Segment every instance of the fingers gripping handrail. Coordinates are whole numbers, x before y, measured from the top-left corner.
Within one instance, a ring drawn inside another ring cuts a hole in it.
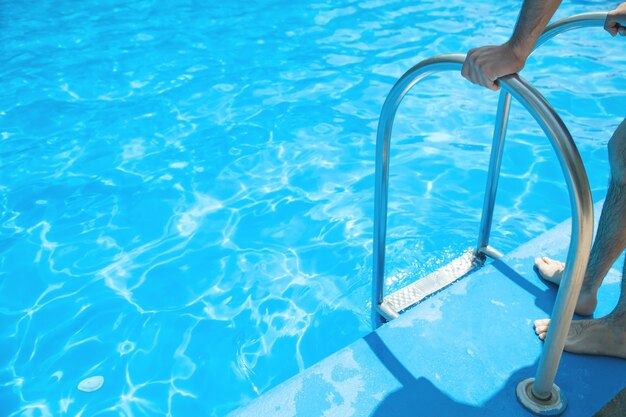
[[[532,379],[522,381],[524,392],[529,396],[548,403],[554,392],[559,393],[558,388],[553,383],[556,372],[581,286],[590,251],[593,228],[593,209],[588,180],[580,156],[569,132],[558,115],[541,94],[526,81],[515,74],[500,78],[500,84],[503,90],[517,99],[530,113],[548,137],[556,153],[567,184],[572,211],[572,235],[562,282],[556,301],[551,327],[538,368],[536,382]],[[384,279],[386,229],[388,196],[390,141],[394,118],[398,107],[406,93],[420,81],[432,74],[443,71],[460,71],[465,60],[465,54],[446,54],[424,60],[405,73],[393,87],[383,105],[377,133],[375,187],[374,238],[372,317],[374,326],[378,327],[384,320],[396,317],[397,312],[385,304],[383,283]],[[500,115],[501,127],[496,126],[503,138],[507,119]],[[509,108],[508,101],[504,107]]]

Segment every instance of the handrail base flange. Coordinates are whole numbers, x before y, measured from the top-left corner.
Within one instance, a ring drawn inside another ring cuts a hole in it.
[[[564,394],[556,384],[553,384],[550,397],[547,400],[543,400],[535,396],[532,390],[535,378],[528,378],[521,381],[517,386],[516,391],[517,397],[523,407],[532,413],[539,416],[559,416],[563,414],[567,406],[566,398]]]

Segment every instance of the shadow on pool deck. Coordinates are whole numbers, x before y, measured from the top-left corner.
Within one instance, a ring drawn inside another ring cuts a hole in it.
[[[364,338],[368,345],[378,358],[401,384],[401,388],[387,395],[370,416],[375,417],[406,417],[418,415],[423,417],[438,416],[461,416],[465,417],[484,416],[498,409],[497,405],[505,401],[515,401],[514,393],[517,383],[533,372],[533,367],[524,368],[513,374],[505,386],[493,399],[493,406],[490,400],[482,406],[473,406],[455,401],[435,386],[431,381],[424,377],[415,378],[392,353],[375,331]]]
[[[534,375],[544,345],[533,332],[532,321],[550,316],[558,288],[541,280],[533,270],[534,256],[543,255],[565,260],[568,248],[571,225],[569,220],[521,246],[500,260],[488,263],[483,268],[428,298],[401,316],[268,392],[247,406],[234,412],[232,416],[296,416],[300,417],[337,416],[489,416],[526,417],[532,415],[520,405],[515,393],[517,383]],[[626,386],[626,360],[564,353],[555,381],[567,399],[568,407],[564,415],[568,417],[591,417]],[[621,272],[613,268],[599,290],[598,317],[612,311],[619,295]]]

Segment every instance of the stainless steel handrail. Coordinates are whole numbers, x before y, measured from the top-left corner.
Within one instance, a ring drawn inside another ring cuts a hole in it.
[[[588,181],[580,156],[569,132],[556,112],[537,90],[517,75],[513,74],[500,79],[501,88],[524,105],[548,137],[556,153],[567,184],[572,212],[572,236],[566,262],[566,266],[554,309],[551,327],[538,368],[536,380],[525,380],[531,392],[539,401],[549,400],[555,391],[554,379],[581,286],[590,251],[593,228],[593,206]],[[465,54],[447,54],[424,60],[405,73],[393,87],[384,104],[378,126],[376,155],[373,281],[372,305],[373,309],[372,319],[375,327],[379,326],[385,318],[390,318],[390,310],[384,303],[383,279],[384,275],[386,226],[388,196],[390,140],[393,122],[398,107],[406,93],[417,83],[433,73],[449,70],[460,71],[465,60]],[[500,115],[496,126],[497,136],[504,137],[506,118]],[[509,104],[500,100],[502,108],[508,109]],[[543,386],[550,386],[546,394],[543,390]]]
[[[550,330],[547,336],[534,380],[529,380],[531,392],[528,394],[540,400],[545,400],[554,394],[554,382],[569,328],[580,289],[577,282],[563,280],[559,290],[553,311]],[[503,89],[500,94],[492,147],[492,154],[490,163],[477,250],[489,256],[492,254],[488,245],[503,149],[509,110],[510,94],[507,89]],[[606,12],[591,12],[572,16],[562,19],[548,25],[534,46],[534,50],[559,34],[575,29],[591,27],[603,27],[607,14]],[[571,245],[566,267],[570,266],[572,251]],[[572,242],[575,236],[572,232]],[[584,278],[584,268],[581,274]]]
[[[450,54],[427,59],[419,63],[407,71],[395,84],[388,95],[382,109],[377,132],[375,177],[375,195],[373,273],[372,312],[372,321],[375,329],[383,323],[383,319],[387,320],[397,317],[397,313],[383,303],[384,299],[384,290],[383,285],[385,261],[385,244],[386,238],[389,168],[390,138],[396,111],[403,98],[412,87],[427,76],[441,71],[460,70],[465,56],[461,54]]]
[[[500,78],[502,89],[498,105],[488,177],[478,242],[477,251],[495,259],[503,255],[488,244],[510,106],[511,94],[520,101],[537,121],[550,140],[565,176],[569,194],[572,213],[572,236],[566,262],[566,266],[553,311],[551,325],[537,369],[536,378],[529,378],[518,385],[517,395],[524,406],[538,414],[551,414],[564,411],[566,401],[560,397],[555,403],[553,396],[562,396],[554,381],[588,261],[593,231],[593,210],[587,177],[579,155],[570,135],[560,118],[543,97],[524,80],[515,75]],[[383,282],[384,276],[390,136],[396,111],[405,94],[416,84],[429,75],[439,71],[460,69],[464,60],[464,55],[451,54],[439,56],[423,61],[405,73],[392,89],[384,104],[379,123],[377,143],[374,236],[374,255],[372,317],[375,328],[384,320],[396,317],[397,313],[385,304]],[[607,12],[591,12],[577,15],[562,19],[548,26],[535,44],[535,49],[560,33],[575,29],[589,27],[603,27]]]
[[[547,135],[556,151],[567,183],[574,218],[571,243],[562,287],[565,293],[570,293],[580,287],[589,252],[593,227],[593,219],[591,197],[587,179],[580,156],[569,133],[560,118],[545,99],[527,82],[516,75],[511,75],[502,78],[500,82],[503,89],[508,92],[524,105]],[[465,58],[464,54],[447,54],[424,60],[405,73],[393,87],[383,106],[378,128],[375,185],[374,243],[373,276],[373,323],[377,327],[388,314],[384,304],[384,291],[383,287],[389,172],[389,154],[391,131],[396,111],[403,98],[412,87],[427,76],[437,72],[455,70],[460,71]],[[578,293],[569,296],[574,299],[574,305]],[[575,285],[568,285],[571,276]]]

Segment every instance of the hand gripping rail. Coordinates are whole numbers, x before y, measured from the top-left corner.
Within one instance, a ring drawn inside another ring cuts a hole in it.
[[[565,410],[566,400],[554,381],[580,290],[590,251],[593,228],[593,209],[587,177],[579,154],[569,132],[550,104],[528,83],[515,74],[500,79],[501,91],[495,125],[492,150],[477,250],[452,262],[452,270],[456,269],[456,277],[446,271],[434,277],[435,291],[481,265],[485,255],[498,259],[502,254],[488,245],[510,103],[511,95],[521,102],[535,119],[548,137],[555,150],[567,184],[572,212],[572,235],[562,282],[557,297],[552,316],[552,323],[537,370],[536,378],[528,378],[518,385],[517,394],[520,401],[526,408],[537,414],[557,415]],[[383,285],[389,173],[389,157],[391,130],[396,111],[403,98],[412,87],[431,74],[442,71],[460,70],[465,59],[465,54],[449,54],[435,57],[422,61],[404,74],[393,87],[384,104],[378,126],[376,157],[372,318],[375,329],[385,321],[397,317],[401,311],[415,304],[408,302],[399,303],[403,296],[385,298]],[[535,48],[560,33],[578,28],[603,26],[606,16],[605,11],[572,16],[549,25],[537,42]],[[419,294],[419,290],[413,290],[414,295]]]

